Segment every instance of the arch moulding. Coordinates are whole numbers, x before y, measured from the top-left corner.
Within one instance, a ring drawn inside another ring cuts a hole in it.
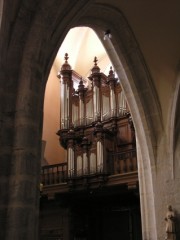
[[[102,5],[94,4],[87,11],[73,26],[87,26],[92,28],[96,32],[103,44],[112,62],[120,80],[126,96],[133,119],[136,131],[137,145],[138,162],[139,180],[141,205],[142,227],[143,239],[149,240],[150,239],[157,239],[157,228],[156,221],[157,217],[156,215],[155,196],[153,193],[155,192],[156,166],[156,146],[158,139],[158,132],[162,131],[161,118],[161,111],[159,101],[157,97],[156,92],[152,83],[152,80],[145,63],[143,56],[129,25],[121,12],[107,5]],[[107,29],[111,29],[112,39],[103,42],[104,33]]]

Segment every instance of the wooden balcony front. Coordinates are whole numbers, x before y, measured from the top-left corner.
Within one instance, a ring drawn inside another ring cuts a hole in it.
[[[63,163],[52,165],[43,166],[41,170],[41,182],[43,185],[43,194],[50,198],[54,198],[55,194],[64,193],[71,191],[79,191],[89,189],[95,189],[101,187],[109,187],[117,185],[123,185],[127,186],[127,189],[136,188],[138,184],[138,177],[137,164],[136,149],[131,149],[126,151],[113,153],[114,152],[109,152],[106,167],[106,169],[97,170],[96,172],[92,173],[88,172],[85,174],[80,175],[76,173],[75,169],[71,175],[68,174],[67,167],[67,162]]]

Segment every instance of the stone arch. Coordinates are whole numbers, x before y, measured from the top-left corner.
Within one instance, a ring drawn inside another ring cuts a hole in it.
[[[20,217],[25,209],[28,213],[29,219],[26,221],[36,222],[38,217],[34,214],[38,207],[37,201],[38,189],[33,189],[37,185],[39,180],[38,173],[40,166],[40,150],[40,143],[42,127],[43,101],[46,81],[55,55],[65,35],[71,27],[75,26],[84,25],[89,26],[94,29],[101,39],[104,29],[110,28],[112,32],[113,36],[112,42],[106,42],[105,47],[121,80],[132,114],[137,135],[141,203],[141,207],[143,216],[143,233],[144,239],[157,239],[156,228],[154,197],[153,193],[154,187],[153,182],[155,162],[155,155],[156,139],[158,139],[158,133],[161,129],[161,112],[156,94],[152,84],[151,79],[138,45],[130,28],[121,12],[107,5],[94,4],[90,1],[82,0],[77,2],[64,0],[61,4],[57,6],[57,1],[43,1],[43,5],[37,6],[35,3],[32,7],[30,2],[26,2],[17,17],[13,32],[20,31],[23,26],[24,33],[20,39],[13,37],[17,47],[17,52],[14,52],[13,43],[9,39],[9,52],[18,57],[16,73],[16,79],[17,97],[15,107],[14,135],[13,152],[14,164],[11,170],[12,173],[9,185],[10,191],[16,186],[16,192],[10,197],[9,206],[9,222],[7,228],[9,231],[7,239],[17,238],[26,239],[37,239],[37,229],[35,226],[29,230],[29,236],[23,237],[26,233],[23,221]],[[34,207],[28,207],[19,193],[20,189],[24,191],[28,187],[30,194],[27,199]],[[19,225],[14,228],[11,224],[16,219]],[[21,209],[17,208],[18,203],[23,203]],[[28,18],[30,14],[32,18]]]
[[[178,72],[176,84],[175,83],[173,98],[171,102],[172,105],[169,112],[169,125],[170,127],[168,128],[169,142],[169,157],[171,173],[172,173],[172,178],[180,178],[179,174],[180,166],[179,159],[180,153],[179,149],[180,139],[180,123],[179,119],[180,107],[180,73]]]
[[[155,195],[153,195],[154,189],[153,179],[155,179],[156,173],[155,169],[156,167],[156,146],[158,139],[158,131],[162,131],[161,111],[158,99],[156,95],[156,92],[152,84],[151,77],[149,73],[137,42],[126,20],[120,11],[113,9],[107,5],[98,5],[96,4],[78,21],[79,25],[87,26],[93,28],[95,31],[104,45],[110,58],[121,81],[132,115],[136,131],[138,156],[139,176],[140,185],[141,205],[143,235],[143,239],[157,239],[156,226],[155,205]],[[104,31],[110,29],[113,36],[111,40],[103,42],[102,40]],[[110,22],[109,19],[111,15]]]
[[[179,191],[180,169],[180,120],[179,116],[180,112],[180,73],[178,68],[176,81],[174,85],[172,97],[170,100],[170,107],[168,112],[167,133],[167,139],[168,143],[167,145],[168,151],[168,155],[167,159],[166,164],[168,170],[167,174],[169,174],[169,181],[171,185],[169,185],[175,189],[173,189],[176,193]],[[180,216],[176,210],[176,226],[178,230],[178,228],[180,220]],[[171,194],[173,196],[168,198],[169,202],[170,201],[175,205],[178,200]],[[178,240],[180,237],[180,233],[177,229],[176,236]],[[168,188],[168,184],[167,182],[167,186]],[[169,188],[168,191],[169,193]]]

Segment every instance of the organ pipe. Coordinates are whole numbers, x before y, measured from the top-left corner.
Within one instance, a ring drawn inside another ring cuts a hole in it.
[[[126,106],[126,102],[125,97],[122,91],[118,94],[119,109],[119,116],[123,116],[126,112],[127,111]]]
[[[94,111],[93,120],[96,121],[101,120],[101,102],[102,100],[100,94],[100,88],[101,76],[100,69],[97,65],[97,61],[98,61],[96,57],[94,59],[94,66],[91,70],[92,73],[91,74],[89,78],[92,82],[93,92],[93,105]]]
[[[90,174],[92,174],[96,172],[96,162],[97,156],[96,158],[97,155],[93,152],[91,152],[90,155]]]
[[[75,134],[73,129],[70,129],[67,134],[68,141],[67,142],[67,155],[68,171],[68,176],[73,176],[74,174],[75,167],[74,160],[74,142]]]
[[[83,154],[83,173],[84,175],[88,174],[88,147],[89,145],[88,138],[84,137],[82,142]]]
[[[115,77],[114,73],[112,69],[112,67],[110,67],[110,69],[107,82],[109,83],[110,89],[110,103],[111,113],[111,117],[115,117],[117,113],[116,114],[117,110],[115,92],[115,87],[117,80]]]
[[[101,141],[98,141],[97,144],[97,166],[98,172],[102,172],[103,170],[103,145]]]
[[[97,171],[99,172],[103,172],[104,164],[104,152],[103,139],[104,141],[103,135],[104,131],[103,126],[101,123],[102,122],[98,122],[95,126],[94,135],[95,133],[97,144],[96,142],[97,156]]]
[[[60,117],[61,129],[64,129],[65,127],[65,107],[64,96],[65,98],[67,97],[63,95],[65,91],[65,86],[62,82],[62,79],[60,82],[61,95],[60,96],[60,115],[61,115]]]
[[[115,117],[116,115],[116,107],[115,94],[113,89],[110,89],[110,105],[111,113],[111,117]]]
[[[96,121],[100,119],[101,117],[101,116],[100,112],[101,114],[100,103],[99,89],[95,84],[93,87],[93,98],[94,114],[94,121]]]
[[[79,122],[80,126],[84,125],[85,123],[85,108],[84,99],[84,95],[87,90],[87,88],[85,88],[83,82],[82,77],[81,80],[80,80],[77,92],[79,95]]]
[[[82,171],[83,165],[82,156],[79,155],[77,158],[77,174],[78,176],[82,175]]]
[[[79,176],[84,175],[104,172],[107,165],[106,161],[107,155],[107,142],[117,130],[117,125],[118,117],[126,116],[127,108],[126,99],[111,67],[108,76],[100,72],[100,69],[97,65],[97,57],[94,58],[94,65],[91,71],[89,78],[91,82],[91,86],[88,88],[85,87],[83,78],[82,80],[78,74],[71,70],[71,67],[68,63],[68,54],[65,54],[65,61],[58,76],[60,79],[61,100],[60,105],[60,117],[61,129],[58,134],[61,138],[61,144],[67,150],[68,176],[73,177],[75,173]],[[73,87],[73,82],[79,82],[79,84],[76,91]],[[103,126],[108,126],[109,130],[108,130]]]
[[[84,175],[88,174],[88,161],[87,152],[84,152],[83,155],[83,173]]]
[[[72,123],[72,102],[71,104],[73,85],[72,76],[72,72],[71,67],[68,63],[68,55],[66,52],[65,57],[65,62],[62,66],[60,73],[58,73],[58,78],[60,78],[61,98],[61,110],[60,108],[61,115],[60,113],[61,118],[60,122],[61,124],[61,128],[64,129],[68,129]]]
[[[74,152],[73,148],[69,147],[68,150],[68,174],[69,176],[73,176],[74,174]]]

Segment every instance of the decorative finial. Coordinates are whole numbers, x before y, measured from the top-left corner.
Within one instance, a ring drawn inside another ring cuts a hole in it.
[[[108,77],[110,78],[114,78],[114,71],[112,70],[112,66],[110,67],[109,76]]]
[[[64,59],[65,61],[61,68],[61,71],[66,70],[71,70],[71,66],[69,65],[68,60],[69,56],[68,58],[68,53],[65,53]]]
[[[81,76],[80,81],[78,87],[78,91],[79,93],[84,91],[85,90],[82,77]]]
[[[83,80],[81,76],[80,80],[79,85],[83,85]]]
[[[109,83],[111,87],[116,85],[114,85],[118,80],[119,79],[115,78],[115,71],[114,73],[113,69],[111,65],[109,73],[107,80],[108,84]]]
[[[69,57],[68,58],[68,53],[65,53],[65,58],[64,56],[65,62],[65,63],[69,63],[67,62]]]
[[[97,57],[94,57],[94,65],[97,66],[97,61],[98,61]]]
[[[94,65],[92,69],[91,70],[92,74],[99,73],[100,73],[100,69],[97,65],[97,61],[98,61],[97,57],[94,57],[94,62],[93,60],[94,64]],[[91,79],[92,81],[91,77],[91,75],[89,79]]]
[[[112,73],[113,72],[112,67],[111,65],[109,73]]]

